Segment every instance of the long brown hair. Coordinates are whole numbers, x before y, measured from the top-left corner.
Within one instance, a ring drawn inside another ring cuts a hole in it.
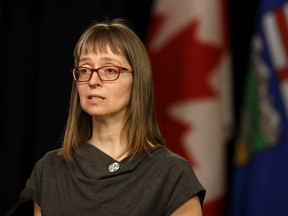
[[[133,84],[130,102],[127,108],[126,118],[121,135],[124,136],[128,143],[126,151],[129,155],[134,156],[138,153],[143,152],[148,152],[152,145],[164,145],[164,141],[162,137],[155,117],[153,91],[153,82],[150,61],[145,47],[141,41],[131,28],[121,19],[115,19],[102,22],[95,22],[82,34],[77,43],[74,50],[74,64],[78,67],[79,58],[82,53],[95,52],[107,52],[107,44],[113,53],[125,56],[133,70]],[[88,140],[92,134],[92,117],[83,111],[80,105],[80,102],[75,81],[73,81],[72,88],[69,113],[64,135],[62,151],[64,158],[68,161],[73,161],[73,151]]]

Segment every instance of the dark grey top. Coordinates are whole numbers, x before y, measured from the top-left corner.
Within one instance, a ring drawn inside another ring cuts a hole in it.
[[[36,191],[33,199],[41,208],[43,216],[89,216],[152,216],[169,215],[174,211],[182,204],[193,196],[198,194],[203,205],[205,190],[199,182],[194,173],[189,163],[181,157],[173,153],[165,147],[157,147],[152,150],[150,154],[142,154],[135,157],[132,161],[126,158],[119,162],[92,145],[85,144],[74,153],[74,162],[67,162],[58,154],[59,150],[55,150],[47,153],[42,159],[37,162],[27,183],[26,187],[31,187]]]

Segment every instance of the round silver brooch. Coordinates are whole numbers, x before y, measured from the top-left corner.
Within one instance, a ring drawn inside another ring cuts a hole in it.
[[[115,163],[110,164],[108,168],[111,173],[118,171],[120,167],[120,164],[117,162],[113,162]]]

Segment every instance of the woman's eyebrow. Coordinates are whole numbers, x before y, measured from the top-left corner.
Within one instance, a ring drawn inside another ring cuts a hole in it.
[[[83,57],[85,58],[81,58],[80,57],[79,62],[83,62],[88,61],[91,59],[87,57]]]
[[[107,57],[101,57],[100,60],[114,62],[118,62],[116,63],[121,64],[121,62],[113,58]]]

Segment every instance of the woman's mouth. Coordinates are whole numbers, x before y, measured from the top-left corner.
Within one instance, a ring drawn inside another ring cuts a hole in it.
[[[98,101],[106,99],[104,97],[97,95],[89,95],[88,98],[90,100],[98,100]]]

